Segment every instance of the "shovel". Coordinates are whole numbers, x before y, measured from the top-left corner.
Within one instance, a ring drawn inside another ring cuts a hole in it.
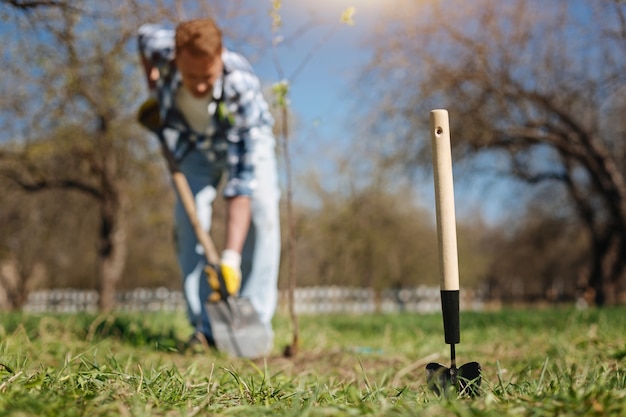
[[[453,386],[457,393],[463,395],[478,396],[481,382],[481,365],[476,362],[469,362],[457,368],[456,361],[455,345],[460,343],[460,325],[459,314],[460,296],[455,214],[451,150],[448,111],[441,109],[437,109],[430,112],[430,128],[435,188],[441,295],[445,343],[450,345],[451,362],[450,369],[439,363],[429,363],[426,367],[428,385],[435,393],[447,395]]]
[[[185,175],[181,172],[173,155],[163,140],[160,140],[162,152],[166,160],[176,190],[198,240],[204,250],[208,266],[217,276],[220,287],[220,300],[216,302],[205,301],[214,340],[218,350],[226,352],[232,356],[248,358],[257,358],[267,355],[272,345],[272,340],[269,330],[261,321],[255,309],[249,299],[230,295],[226,289],[225,281],[219,266],[220,260],[215,246],[210,236],[202,227],[198,219],[193,195]]]

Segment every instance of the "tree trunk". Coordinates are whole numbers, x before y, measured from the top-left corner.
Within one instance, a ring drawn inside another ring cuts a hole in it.
[[[33,286],[45,282],[47,273],[46,269],[43,263],[36,261],[30,268],[26,268],[16,259],[10,258],[0,263],[0,311],[6,311],[21,310],[28,300],[28,296]]]
[[[104,311],[110,311],[114,309],[116,302],[115,298],[117,285],[120,280],[126,263],[127,253],[127,238],[124,218],[125,214],[126,198],[123,193],[121,179],[116,178],[117,166],[117,159],[112,141],[107,135],[109,125],[105,117],[101,117],[99,142],[98,147],[101,163],[96,165],[100,167],[99,174],[100,189],[102,190],[100,202],[100,229],[98,253],[99,257],[98,285],[99,295],[99,310]]]
[[[117,204],[114,199],[102,201],[101,214],[101,227],[99,239],[99,264],[98,277],[99,309],[102,311],[110,311],[114,309],[116,302],[115,296],[118,282],[120,281],[126,262],[127,252],[127,237],[124,225],[124,204]]]

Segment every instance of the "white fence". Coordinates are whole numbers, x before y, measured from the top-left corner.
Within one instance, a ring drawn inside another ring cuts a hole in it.
[[[379,312],[392,312],[405,311],[423,313],[441,311],[439,288],[422,286],[397,290],[387,290],[380,292],[365,288],[332,287],[309,287],[297,288],[294,295],[296,314],[307,314],[349,313],[356,314]],[[82,311],[93,312],[97,311],[98,293],[92,290],[59,289],[32,292],[23,310],[29,312],[77,312]],[[118,293],[116,308],[121,311],[183,311],[185,307],[184,297],[180,291],[172,291],[165,288],[147,289],[140,288],[135,290]],[[483,308],[482,301],[468,293],[464,296],[462,291],[461,309],[479,310]],[[288,292],[279,291],[278,311],[288,312]]]
[[[97,311],[98,293],[93,290],[59,289],[38,291],[30,293],[27,301],[23,309],[28,312],[77,312],[82,311],[93,312]],[[131,291],[119,292],[116,297],[116,309],[123,311],[172,311],[184,309],[185,305],[184,297],[180,291],[172,291],[162,287],[154,289],[139,288]]]

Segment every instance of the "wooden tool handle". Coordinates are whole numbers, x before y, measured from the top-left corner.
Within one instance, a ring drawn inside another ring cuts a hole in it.
[[[212,265],[219,265],[220,259],[214,243],[208,233],[202,227],[197,214],[194,197],[188,182],[185,176],[180,170],[176,161],[172,153],[164,142],[160,141],[163,154],[165,158],[173,180],[174,186],[196,235],[197,239],[203,248],[208,262]]]
[[[439,250],[440,277],[441,291],[452,291],[459,290],[459,278],[457,244],[454,196],[451,151],[448,112],[441,109],[437,109],[430,112],[430,125],[435,191],[437,226]]]
[[[452,353],[455,344],[460,342],[460,301],[459,278],[457,244],[451,149],[448,113],[446,110],[438,109],[430,112],[430,126],[435,189],[440,275],[441,296],[445,338],[446,343],[452,345]]]

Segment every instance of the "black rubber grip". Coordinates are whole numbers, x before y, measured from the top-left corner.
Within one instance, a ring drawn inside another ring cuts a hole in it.
[[[460,292],[459,290],[447,291],[441,290],[441,297],[445,338],[445,343],[450,344],[458,344],[460,341],[460,323],[459,314],[460,306],[459,296]]]

